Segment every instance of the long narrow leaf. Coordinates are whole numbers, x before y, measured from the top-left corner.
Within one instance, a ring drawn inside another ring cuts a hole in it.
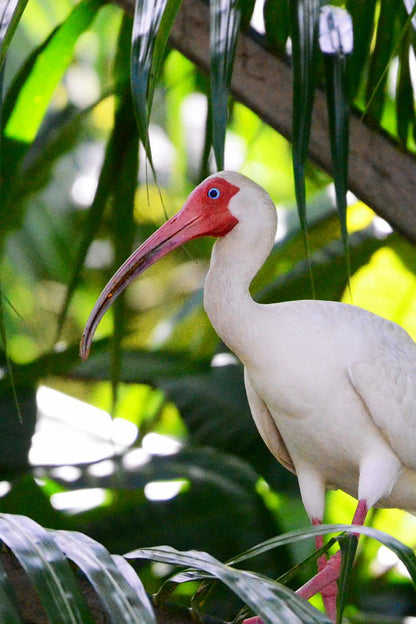
[[[62,552],[48,532],[32,520],[23,516],[15,516],[8,514],[0,514],[0,539],[10,548],[33,583],[40,599],[50,620],[51,624],[92,624],[92,618],[84,599],[77,585],[72,571]]]
[[[143,549],[139,549],[127,554],[126,558],[138,558],[164,562],[173,565],[194,568],[206,572],[229,587],[236,595],[248,605],[253,612],[269,624],[320,624],[329,623],[328,619],[289,589],[264,577],[250,572],[234,569],[222,563],[207,553],[195,551],[180,552],[168,546]]]
[[[116,115],[115,127],[118,131],[114,139],[118,142],[114,146],[120,156],[119,164],[117,172],[117,179],[113,180],[113,192],[112,197],[113,233],[115,252],[115,263],[116,267],[120,266],[131,253],[134,240],[134,217],[135,197],[138,175],[138,139],[130,89],[126,90]],[[115,407],[117,396],[117,389],[120,378],[122,359],[121,343],[125,332],[125,308],[124,303],[125,299],[124,294],[115,302],[114,315],[112,353],[112,369],[111,373],[113,393],[113,410]]]
[[[0,69],[2,68],[7,52],[8,47],[18,23],[26,5],[28,0],[4,0],[0,9]]]
[[[27,143],[31,142],[35,137],[45,114],[51,98],[55,89],[72,58],[74,46],[80,35],[88,28],[102,4],[101,0],[82,0],[73,10],[69,16],[49,39],[47,44],[37,58],[32,70],[19,94],[16,104],[4,131],[7,137]]]
[[[395,538],[382,531],[374,529],[370,527],[354,525],[343,525],[332,524],[328,525],[312,526],[306,529],[292,531],[271,539],[259,544],[236,557],[232,561],[228,562],[231,565],[239,564],[251,558],[256,557],[274,548],[293,543],[307,539],[314,538],[318,535],[325,535],[333,533],[344,533],[365,535],[374,539],[381,543],[394,552],[405,565],[414,583],[416,584],[416,556],[412,549]]]
[[[241,10],[239,0],[211,0],[210,5],[210,47],[211,63],[210,70],[212,125],[212,140],[217,166],[220,171],[224,168],[224,157],[228,101],[230,84],[239,28],[241,19]]]
[[[116,215],[120,213],[122,222],[126,208],[132,215],[132,206],[137,177],[138,155],[137,131],[134,115],[132,111],[131,100],[128,84],[124,84],[124,89],[117,100],[113,128],[107,144],[105,155],[92,205],[89,211],[86,225],[84,229],[71,280],[68,286],[64,303],[58,319],[58,326],[55,343],[59,338],[69,306],[78,283],[88,250],[100,226],[104,212],[110,199],[115,202],[115,220],[120,223]],[[118,41],[118,54],[116,60],[116,74],[121,72],[124,63],[122,57],[126,56],[126,42],[130,42],[131,30],[130,21],[126,17],[121,26]],[[133,223],[130,215],[129,223],[125,224],[124,241],[122,250],[117,242],[117,254],[116,262],[120,263],[131,250],[131,238],[133,234]],[[121,241],[120,226],[115,229],[117,241]],[[128,192],[130,198],[126,207],[125,202]],[[126,163],[132,163],[126,170]],[[125,198],[122,193],[127,193]]]
[[[52,533],[53,538],[66,555],[70,559],[82,570],[103,602],[112,621],[118,624],[157,624],[152,608],[138,577],[132,583],[131,576],[134,572],[131,568],[127,569],[121,565],[118,558],[114,559],[102,545],[81,533],[68,531],[57,531]]]
[[[131,73],[132,90],[136,108],[136,114],[140,138],[145,149],[150,164],[154,172],[149,136],[149,123],[155,85],[159,75],[161,64],[168,36],[181,0],[136,0],[134,18],[132,40]]]
[[[337,608],[337,620],[336,624],[342,624],[342,616],[345,605],[348,587],[355,556],[358,544],[358,540],[355,535],[351,535],[346,538],[339,540],[340,547],[342,555],[340,577],[338,583]]]
[[[263,14],[264,14],[265,29],[268,42],[274,52],[281,56],[285,55],[286,45],[290,31],[290,22],[288,4],[286,0],[266,0],[264,6]]]
[[[415,120],[415,115],[414,94],[410,66],[410,57],[411,41],[414,34],[409,24],[401,41],[399,57],[399,67],[397,81],[395,104],[396,108],[397,133],[404,146],[406,146],[410,129],[413,127]]]
[[[395,26],[398,13],[397,0],[384,0],[380,5],[380,12],[377,27],[376,39],[368,72],[368,76],[366,88],[366,112],[375,122],[380,122],[384,106],[385,95],[388,73],[389,64],[393,53],[395,42]]]
[[[346,8],[352,17],[354,33],[354,48],[352,53],[347,60],[347,66],[349,93],[349,99],[351,100],[356,96],[366,65],[371,46],[373,31],[375,27],[375,20],[376,0],[347,0],[346,4]]]
[[[349,117],[348,92],[346,84],[346,56],[352,52],[352,23],[348,12],[340,8],[326,6],[321,10],[320,29],[320,44],[325,60],[326,86],[327,103],[330,133],[330,142],[336,198],[342,238],[346,260],[347,276],[350,277],[350,259],[348,243],[347,220],[347,201],[349,133]]]
[[[290,8],[292,43],[293,75],[293,164],[296,197],[301,225],[304,237],[306,253],[309,261],[309,253],[307,233],[305,179],[305,165],[310,137],[313,104],[316,81],[317,53],[317,39],[319,22],[320,0],[290,0]],[[312,292],[314,296],[314,287],[312,273],[310,269]]]

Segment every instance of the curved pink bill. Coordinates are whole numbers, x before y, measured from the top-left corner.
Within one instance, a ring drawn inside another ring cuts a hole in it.
[[[96,302],[83,331],[80,346],[80,356],[84,361],[88,358],[93,336],[100,321],[113,302],[126,287],[137,277],[160,258],[187,241],[198,236],[198,217],[188,223],[182,224],[174,217],[160,228],[135,251],[131,255],[116,272],[106,285]]]
[[[220,236],[225,234],[238,222],[226,208],[213,214],[207,213],[197,200],[191,195],[182,210],[165,223],[128,258],[109,281],[100,295],[89,317],[83,332],[80,344],[80,356],[85,361],[88,357],[93,337],[100,320],[116,298],[133,280],[159,259],[186,242],[196,238],[209,235]]]

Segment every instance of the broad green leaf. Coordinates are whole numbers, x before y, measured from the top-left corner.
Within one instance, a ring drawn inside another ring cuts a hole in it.
[[[304,236],[306,252],[309,260],[309,251],[307,233],[305,175],[305,166],[309,144],[316,77],[316,72],[318,59],[317,52],[318,48],[317,44],[320,4],[319,0],[289,0],[290,8],[292,47],[293,77],[293,153],[293,165],[296,197],[300,220]],[[310,270],[312,294],[314,296],[314,287],[312,273]]]
[[[72,571],[62,552],[50,535],[46,530],[32,520],[26,517],[7,514],[0,514],[0,538],[11,550],[33,583],[48,616],[51,624],[92,624],[92,618],[84,599],[77,585]]]
[[[134,18],[132,40],[131,73],[131,83],[140,138],[146,151],[149,162],[154,172],[149,135],[149,129],[150,115],[152,107],[154,90],[160,71],[168,36],[175,17],[182,0],[136,0]]]
[[[13,36],[15,30],[26,5],[28,0],[4,0],[0,9],[0,69],[2,68],[7,52],[8,47]]]
[[[149,600],[136,574],[133,585],[131,580],[134,573],[132,569],[120,564],[118,557],[114,558],[102,545],[82,533],[67,531],[56,531],[51,533],[51,537],[66,555],[70,559],[81,569],[92,585],[105,606],[112,622],[127,624],[156,624],[156,620]]]
[[[349,14],[341,8],[325,6],[321,11],[319,44],[324,55],[326,79],[326,90],[330,137],[330,142],[336,198],[346,262],[346,273],[349,280],[350,274],[350,260],[348,243],[347,218],[348,164],[349,142],[349,118],[348,89],[346,83],[346,57],[353,50],[352,35],[352,23]]]
[[[180,552],[167,546],[135,550],[124,556],[134,559],[138,558],[164,562],[173,565],[200,570],[219,580],[226,585],[245,603],[250,607],[251,611],[260,617],[268,624],[307,624],[329,623],[329,620],[315,609],[307,602],[300,598],[291,590],[262,576],[243,570],[237,570],[222,563],[207,553],[195,551]]]
[[[82,0],[73,10],[67,19],[54,31],[53,35],[49,37],[48,42],[36,59],[32,70],[20,92],[15,106],[6,126],[5,133],[7,137],[27,143],[31,142],[35,137],[45,114],[55,89],[72,59],[74,46],[80,35],[89,27],[102,4],[101,0]]]
[[[211,57],[210,74],[210,83],[211,87],[210,98],[210,103],[212,119],[212,140],[218,170],[224,169],[224,159],[225,139],[227,123],[228,103],[229,92],[238,34],[241,18],[241,11],[240,0],[211,0],[210,5],[210,53]]]

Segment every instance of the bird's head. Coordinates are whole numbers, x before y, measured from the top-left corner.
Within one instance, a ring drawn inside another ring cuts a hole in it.
[[[212,175],[202,182],[189,196],[182,209],[164,224],[151,236],[129,257],[108,282],[98,299],[87,321],[80,344],[80,355],[84,361],[88,357],[94,333],[101,319],[116,298],[132,281],[160,258],[188,241],[205,236],[224,237],[240,222],[240,207],[252,202],[252,194],[261,192],[268,197],[262,188],[244,176],[235,172],[224,171]]]

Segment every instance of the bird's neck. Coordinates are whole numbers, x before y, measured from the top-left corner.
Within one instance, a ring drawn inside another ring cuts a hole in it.
[[[204,293],[204,306],[208,316],[215,330],[223,341],[240,359],[244,364],[249,346],[250,338],[255,332],[254,324],[255,314],[255,308],[259,306],[252,298],[249,291],[250,284],[269,254],[273,241],[269,244],[255,245],[248,249],[242,240],[239,246],[238,238],[232,236],[235,232],[231,232],[227,237],[217,240],[212,253],[209,271],[206,278]]]

